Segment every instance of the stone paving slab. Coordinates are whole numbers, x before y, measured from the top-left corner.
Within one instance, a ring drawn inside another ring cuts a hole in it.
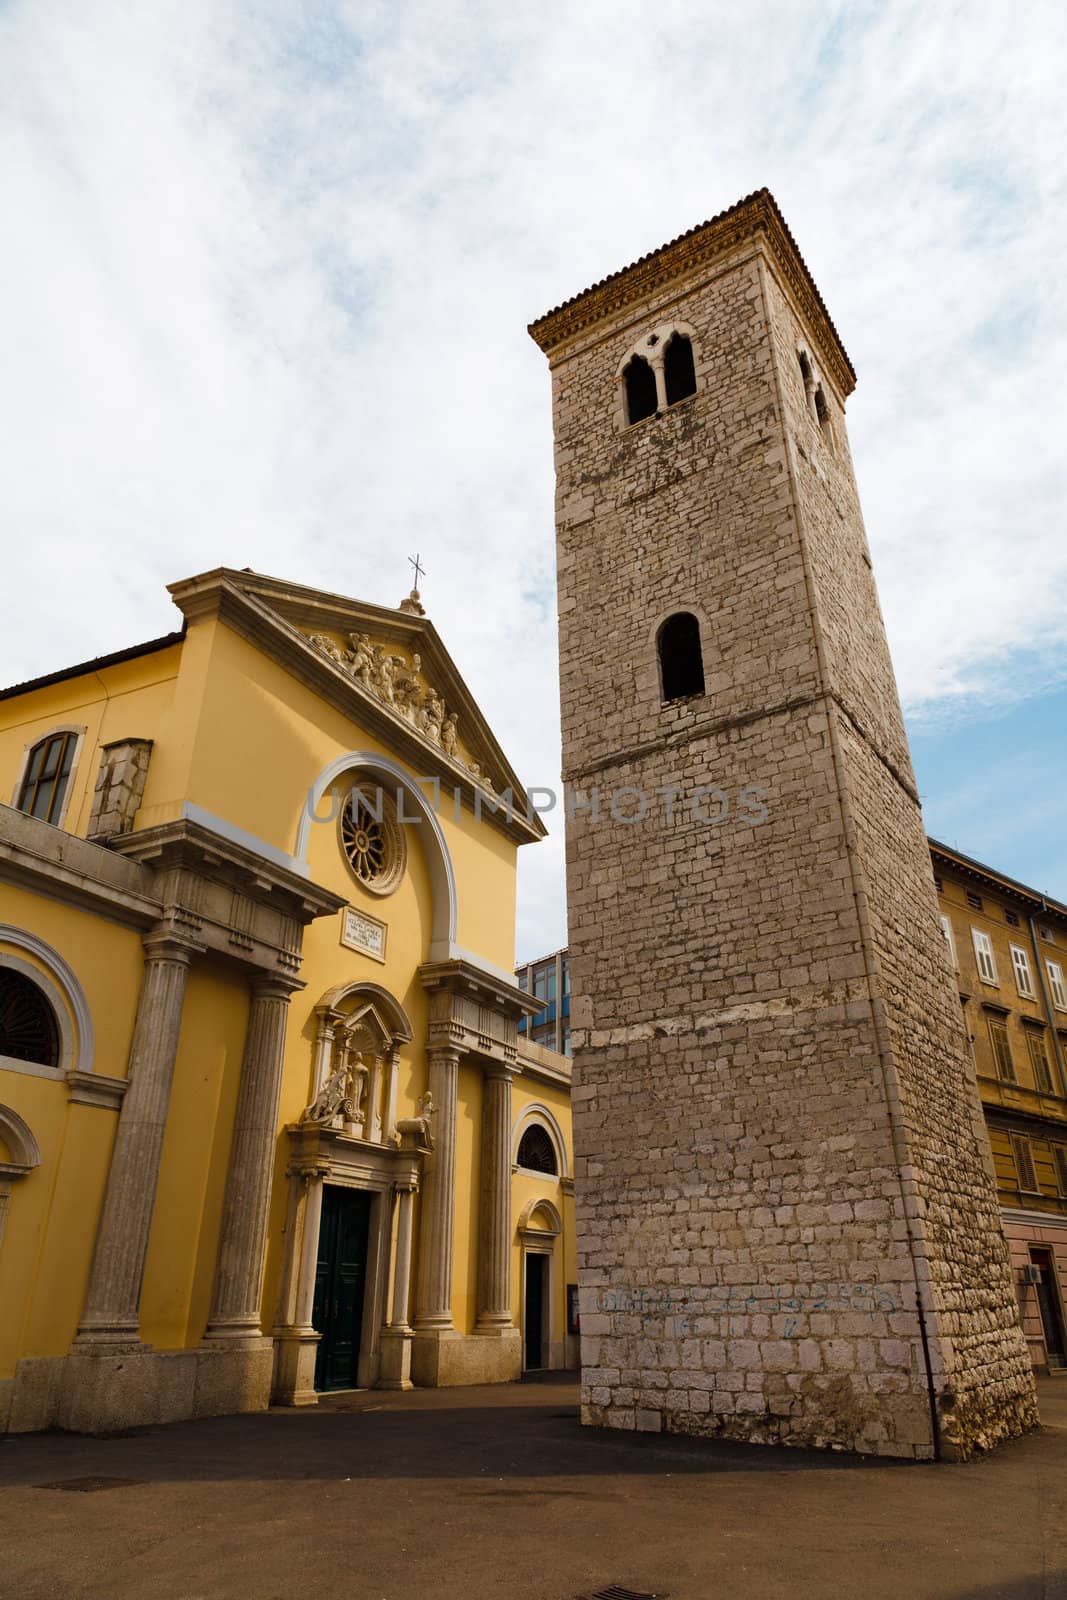
[[[102,1440],[57,1434],[15,1437],[0,1443],[0,1596],[30,1600],[290,1600],[293,1596],[343,1600],[572,1600],[613,1583],[677,1600],[921,1600],[1056,1600],[1067,1595],[1067,1379],[1043,1384],[1044,1430],[966,1466],[887,1464],[864,1458],[583,1430],[577,1424],[575,1385],[558,1381],[457,1391],[369,1392],[337,1397],[320,1408],[184,1423]]]

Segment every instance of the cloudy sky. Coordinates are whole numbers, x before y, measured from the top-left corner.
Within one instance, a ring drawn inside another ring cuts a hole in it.
[[[408,553],[422,552],[425,603],[522,776],[550,784],[558,772],[549,388],[546,367],[524,327],[551,305],[764,184],[776,193],[860,374],[848,424],[930,832],[1067,899],[1067,541],[1064,537],[1067,7],[1038,0],[777,0],[542,0],[534,7],[455,0],[177,0],[8,0],[0,5],[0,153],[6,214],[0,321],[4,582],[0,595],[0,681],[9,682],[168,631],[177,622],[164,583],[219,564],[245,566],[394,605],[409,586]],[[518,951],[523,958],[565,942],[559,835],[523,856]]]

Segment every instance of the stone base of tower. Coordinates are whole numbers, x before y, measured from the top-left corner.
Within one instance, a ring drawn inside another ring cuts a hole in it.
[[[707,1016],[700,1035],[578,1051],[575,1146],[599,1152],[596,1172],[579,1182],[582,1418],[589,1426],[695,1435],[913,1459],[965,1459],[1037,1426],[1036,1396],[1028,1354],[1014,1315],[1010,1279],[987,1217],[960,1215],[957,1227],[988,1255],[986,1293],[965,1281],[948,1253],[929,1256],[932,1204],[916,1205],[914,1173],[896,1169],[884,1110],[870,1094],[877,1063],[868,1002],[851,1002],[822,1015],[769,1016],[756,1044],[714,1036]],[[624,1177],[611,1145],[627,1136],[624,1122],[603,1108],[634,1097],[637,1085],[653,1105],[682,1084],[690,1100],[665,1118],[677,1141],[667,1154],[660,1139],[630,1154]],[[816,1078],[819,1056],[834,1060],[833,1081]],[[750,1099],[754,1083],[761,1082],[761,1106]]]

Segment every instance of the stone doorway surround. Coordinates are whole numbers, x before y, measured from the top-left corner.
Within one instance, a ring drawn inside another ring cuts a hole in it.
[[[357,1380],[357,1387],[409,1388],[412,1333],[408,1320],[408,1279],[410,1273],[413,1195],[418,1191],[425,1149],[414,1132],[403,1133],[401,1146],[375,1143],[337,1128],[305,1122],[287,1128],[291,1149],[286,1236],[278,1321],[274,1329],[275,1353],[273,1400],[277,1404],[314,1405],[319,1401],[314,1382],[318,1334],[311,1324],[324,1183],[336,1184],[369,1192],[372,1198]]]
[[[517,1230],[521,1243],[521,1268],[522,1302],[520,1318],[523,1340],[523,1370],[547,1370],[565,1367],[565,1343],[553,1343],[552,1334],[558,1309],[558,1292],[555,1247],[563,1232],[562,1220],[556,1207],[546,1199],[535,1199],[525,1207],[519,1219]],[[536,1369],[529,1368],[526,1347],[526,1304],[528,1261],[532,1258],[547,1263],[544,1273],[541,1324],[541,1359]]]

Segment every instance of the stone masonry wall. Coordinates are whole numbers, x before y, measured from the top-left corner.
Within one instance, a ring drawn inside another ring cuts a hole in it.
[[[843,756],[842,709],[824,687],[828,651],[813,622],[813,559],[804,546],[779,397],[778,332],[772,327],[759,239],[746,238],[691,275],[680,272],[637,305],[612,308],[554,356],[564,776],[586,802],[569,821],[567,844],[575,1072],[574,1107],[585,1420],[592,1422],[929,1457],[935,1448],[927,1358],[942,1392],[956,1394],[960,1452],[1027,1425],[1032,1402],[1014,1368],[1015,1334],[1001,1305],[999,1233],[976,1162],[973,1104],[957,1060],[962,1037],[927,900],[909,904],[926,841],[907,822],[863,736]],[[855,659],[855,703],[904,773],[910,771],[838,415],[840,563],[859,553],[857,594],[826,588],[835,663]],[[693,328],[699,391],[661,416],[620,430],[617,368],[642,332],[677,315]],[[707,694],[664,707],[660,703],[654,639],[658,622],[680,608],[701,616]],[[929,1220],[940,1202],[974,1206],[971,1275]],[[875,885],[885,893],[857,893],[857,854],[866,851]],[[915,999],[900,1000],[913,954],[922,975]],[[924,1347],[915,1287],[930,1273]],[[950,1047],[947,1085],[939,1080],[942,1035]],[[884,998],[872,974],[881,958],[890,987]]]
[[[930,1348],[944,1443],[961,1454],[1032,1425],[1034,1398],[972,1063],[965,1038],[957,986],[939,927],[935,887],[848,449],[843,411],[827,383],[834,438],[826,440],[805,401],[796,351],[804,332],[780,284],[766,271],[765,292],[779,369],[800,524],[813,580],[827,678],[837,702],[834,711],[849,823],[854,830],[855,870],[862,891],[877,1012],[890,1058],[890,1091],[897,1101],[898,1143],[908,1170],[905,1188],[915,1249],[937,1338]]]

